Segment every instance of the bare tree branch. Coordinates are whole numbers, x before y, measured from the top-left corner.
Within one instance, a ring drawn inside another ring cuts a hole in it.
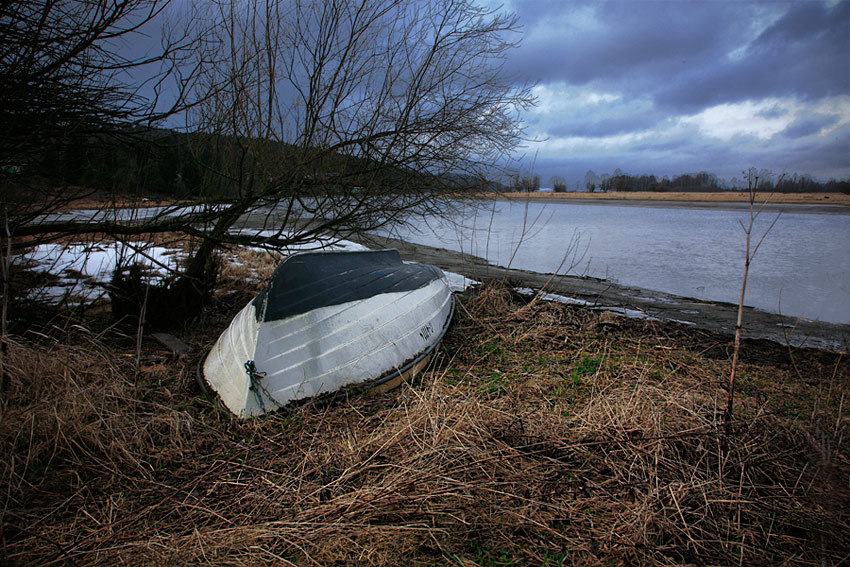
[[[516,18],[456,0],[412,4],[388,0],[328,0],[321,2],[254,1],[237,3],[218,1],[207,18],[222,18],[197,60],[206,62],[194,87],[200,102],[191,114],[188,130],[207,133],[215,149],[198,145],[198,154],[206,152],[210,189],[233,198],[232,207],[246,213],[262,202],[276,201],[288,223],[306,219],[332,233],[373,230],[403,221],[411,212],[439,212],[448,206],[446,195],[456,196],[522,140],[517,111],[533,102],[528,89],[516,89],[500,77],[501,58],[513,44],[506,39],[517,32]]]
[[[399,225],[415,214],[451,215],[464,195],[481,192],[488,174],[523,141],[519,111],[535,102],[528,87],[516,87],[502,75],[502,62],[518,36],[517,17],[463,0],[404,1],[396,0],[217,0],[201,2],[173,16],[162,50],[135,58],[121,55],[114,44],[157,19],[167,2],[152,0],[9,1],[0,10],[0,31],[19,36],[0,47],[0,106],[0,119],[6,131],[0,145],[0,166],[25,161],[69,140],[95,140],[103,146],[107,135],[132,131],[152,139],[168,137],[163,133],[137,129],[177,112],[186,121],[179,136],[170,131],[178,150],[190,148],[196,179],[186,208],[161,210],[128,218],[106,211],[84,218],[50,214],[68,200],[67,187],[50,187],[37,198],[17,186],[12,175],[0,180],[4,196],[17,195],[24,205],[11,213],[11,232],[18,237],[49,239],[70,235],[103,234],[124,238],[174,232],[203,240],[185,270],[208,293],[215,280],[215,248],[233,243],[283,248],[315,241],[330,241]],[[149,64],[164,65],[148,82],[134,82],[132,73]],[[159,98],[169,88],[177,89],[172,102],[161,111]],[[253,220],[249,231],[243,225],[248,216]]]

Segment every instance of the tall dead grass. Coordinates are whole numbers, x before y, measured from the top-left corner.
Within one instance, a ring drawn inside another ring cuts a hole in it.
[[[387,394],[357,396],[322,408],[306,405],[289,415],[244,422],[231,421],[187,391],[183,369],[133,382],[119,352],[83,332],[73,344],[12,345],[18,381],[5,393],[2,422],[4,559],[9,564],[148,565],[348,565],[505,565],[838,564],[848,556],[848,460],[843,437],[849,424],[841,406],[850,381],[847,360],[821,353],[799,351],[790,362],[779,348],[745,344],[734,435],[726,437],[722,422],[727,360],[717,338],[675,326],[616,318],[555,304],[524,305],[504,286],[479,289],[466,298],[434,364],[413,383]]]
[[[3,496],[2,514],[4,554],[9,561],[16,556],[8,550],[11,540],[35,538],[53,552],[66,549],[62,532],[84,517],[98,525],[109,521],[122,512],[119,502],[125,485],[151,478],[160,463],[180,454],[191,433],[192,418],[186,412],[165,405],[168,390],[153,390],[134,380],[134,367],[131,355],[124,356],[84,327],[74,324],[65,329],[52,329],[62,336],[60,341],[44,334],[28,339],[7,337],[6,376],[0,403],[0,484]]]

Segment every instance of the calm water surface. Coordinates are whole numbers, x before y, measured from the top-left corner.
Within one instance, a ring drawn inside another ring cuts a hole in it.
[[[745,235],[739,223],[748,221],[748,210],[731,206],[694,207],[597,203],[541,203],[499,202],[492,208],[469,213],[459,227],[435,221],[420,224],[417,229],[401,231],[397,236],[414,242],[460,250],[488,258],[492,262],[506,266],[518,249],[511,266],[541,272],[557,271],[565,254],[567,258],[561,272],[572,266],[569,273],[609,279],[618,283],[703,299],[737,303],[743,274]],[[791,316],[850,324],[850,210],[837,207],[835,212],[824,212],[823,207],[783,206],[780,217],[764,240],[750,268],[745,304]],[[756,242],[777,216],[777,210],[768,210],[758,218],[754,232]]]

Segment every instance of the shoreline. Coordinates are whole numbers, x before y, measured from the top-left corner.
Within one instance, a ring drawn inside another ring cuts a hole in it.
[[[605,310],[621,315],[680,324],[693,328],[728,336],[730,341],[735,330],[738,306],[734,304],[682,297],[663,292],[616,284],[610,281],[584,277],[547,274],[511,268],[506,280],[515,288],[545,289],[546,293],[567,298],[565,302],[579,304],[592,309]],[[765,339],[784,345],[813,348],[838,352],[850,351],[850,325],[807,320],[784,316],[744,306],[742,337],[748,339]],[[431,264],[477,281],[483,281],[504,276],[506,268],[488,263],[483,258],[442,248],[437,248],[374,235],[350,239],[370,248],[397,248],[404,260]]]
[[[727,201],[693,201],[671,200],[607,199],[557,198],[535,197],[526,202],[540,203],[544,205],[566,205],[600,207],[610,206],[617,207],[661,208],[674,209],[707,210],[720,210],[748,212],[750,203]],[[756,209],[774,214],[780,212],[800,214],[850,215],[850,206],[839,204],[787,202],[756,202]],[[507,203],[523,203],[523,197],[496,197],[491,200]]]
[[[516,193],[479,193],[480,198],[512,201],[529,199],[534,201],[609,204],[613,201],[619,204],[670,206],[749,206],[749,195],[744,191],[702,192],[644,192],[608,192],[604,193],[574,192],[555,193],[551,192]],[[766,202],[770,205],[820,205],[839,212],[847,212],[850,207],[850,194],[838,193],[778,193],[758,192],[756,196],[756,203],[760,204]]]

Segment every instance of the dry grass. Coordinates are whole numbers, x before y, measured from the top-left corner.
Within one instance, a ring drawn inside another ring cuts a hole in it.
[[[10,343],[0,425],[3,555],[5,564],[260,565],[448,565],[719,565],[837,565],[850,554],[846,397],[850,368],[841,356],[756,343],[745,344],[734,436],[726,438],[719,424],[728,364],[725,340],[682,327],[616,318],[557,304],[523,305],[509,290],[494,285],[468,294],[433,366],[412,383],[388,394],[355,396],[324,408],[305,406],[290,415],[237,423],[217,410],[191,387],[193,365],[171,361],[150,344],[140,373],[121,348],[129,339],[93,335],[78,327],[62,329],[63,340],[38,338]],[[227,320],[224,316],[190,339],[201,351]]]
[[[282,254],[274,252],[240,247],[225,253],[223,265],[219,278],[221,287],[225,289],[247,290],[256,293],[262,290],[283,258]]]

